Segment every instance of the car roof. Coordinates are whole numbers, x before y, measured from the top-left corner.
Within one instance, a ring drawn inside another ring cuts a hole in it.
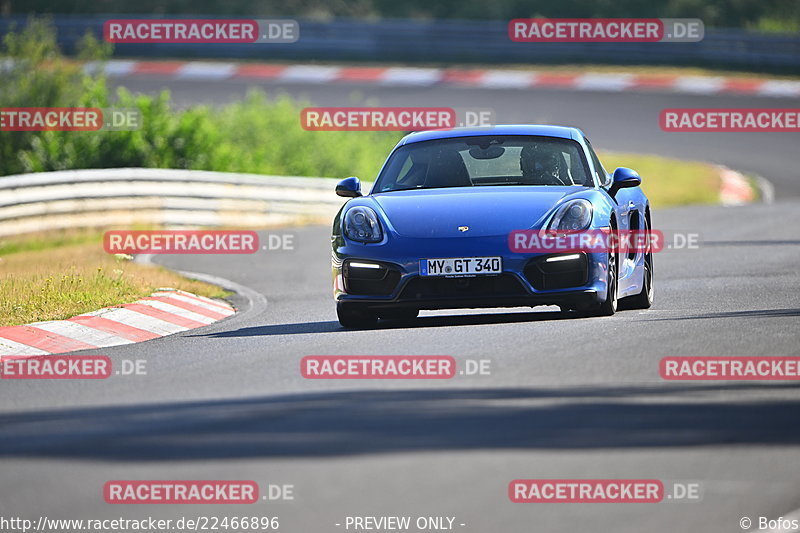
[[[579,128],[550,125],[523,125],[498,125],[490,127],[462,127],[444,130],[430,130],[411,133],[401,140],[398,146],[417,142],[432,140],[484,135],[526,135],[545,136],[578,140],[584,136]]]

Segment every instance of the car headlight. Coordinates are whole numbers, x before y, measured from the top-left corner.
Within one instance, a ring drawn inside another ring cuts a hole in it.
[[[346,212],[343,223],[343,228],[345,236],[350,239],[359,242],[369,243],[380,242],[383,237],[382,230],[377,215],[374,210],[368,207],[359,206],[351,208]]]
[[[556,212],[547,228],[548,230],[565,231],[574,231],[587,229],[591,223],[593,210],[591,203],[587,200],[581,199],[574,199],[563,204]]]

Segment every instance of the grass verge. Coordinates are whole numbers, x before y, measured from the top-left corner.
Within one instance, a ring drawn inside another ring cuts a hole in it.
[[[78,233],[73,232],[52,237],[38,236],[24,239],[16,238],[0,244],[0,327],[49,320],[64,319],[101,308],[135,301],[162,287],[173,287],[209,297],[224,297],[227,293],[220,288],[203,282],[189,280],[160,266],[138,264],[105,253],[102,247],[100,234]]]
[[[687,161],[652,155],[623,153],[600,151],[598,155],[606,169],[611,172],[618,167],[627,167],[636,170],[642,177],[642,188],[654,208],[660,208],[691,204],[719,204],[721,181],[718,168],[709,163],[694,161]]]

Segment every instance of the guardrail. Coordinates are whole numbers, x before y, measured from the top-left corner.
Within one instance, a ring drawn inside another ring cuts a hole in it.
[[[274,176],[166,169],[124,168],[61,171],[7,176],[0,178],[0,237],[67,228],[124,227],[139,225],[209,227],[263,227],[302,222],[329,223],[345,200],[335,195],[336,179]]]
[[[371,61],[517,63],[561,63],[566,62],[628,64],[661,64],[784,70],[800,68],[800,36],[795,34],[767,34],[738,29],[706,28],[704,41],[696,43],[515,43],[507,37],[507,21],[434,20],[425,22],[397,19],[370,21],[339,19],[325,22],[300,19],[300,39],[293,44],[119,44],[115,46],[115,57],[129,57],[242,58],[268,60],[366,60]],[[88,30],[101,37],[103,22],[110,18],[157,18],[150,15],[131,15],[117,16],[108,14],[89,17],[58,16],[53,21],[58,31],[59,44],[69,51],[74,51],[76,42]],[[24,25],[25,17],[0,18],[0,36],[13,24]]]

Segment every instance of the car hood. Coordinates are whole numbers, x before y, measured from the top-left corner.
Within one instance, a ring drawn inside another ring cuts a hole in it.
[[[390,225],[399,235],[416,238],[471,237],[506,235],[511,231],[531,228],[566,196],[572,196],[588,189],[584,187],[528,186],[481,186],[472,188],[452,188],[400,191],[376,194],[372,197],[388,219]],[[468,231],[460,231],[460,227],[468,227]]]

